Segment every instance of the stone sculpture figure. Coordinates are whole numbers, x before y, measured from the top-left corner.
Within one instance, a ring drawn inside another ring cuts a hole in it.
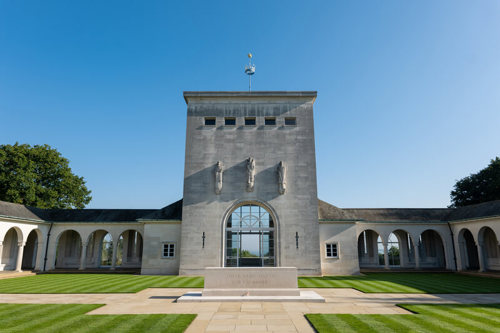
[[[255,176],[255,160],[251,157],[250,156],[247,160],[247,190],[248,192],[252,192],[254,188]]]
[[[218,161],[215,168],[215,192],[217,195],[221,193],[222,189],[223,181],[223,163],[220,161]]]
[[[287,168],[285,162],[281,161],[280,162],[278,166],[278,190],[280,194],[285,194],[286,190],[286,176]]]

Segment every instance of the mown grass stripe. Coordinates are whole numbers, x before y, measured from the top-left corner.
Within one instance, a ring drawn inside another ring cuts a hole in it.
[[[52,311],[43,317],[33,318],[29,331],[36,331],[43,329],[50,329],[51,333],[57,331],[58,326],[65,323],[68,317],[72,317],[77,315],[82,314],[82,306],[76,305],[69,306],[59,305],[55,305],[52,309]],[[14,326],[10,330],[16,331]],[[22,330],[21,332],[27,331],[29,330]]]
[[[396,284],[392,282],[384,281],[375,281],[376,284],[381,291],[382,292],[392,293],[395,292],[403,292],[410,291],[410,292],[414,290],[413,288],[406,290],[400,285]]]
[[[331,316],[326,315],[322,314],[307,314],[306,317],[309,321],[313,327],[315,327],[318,332],[323,330],[334,333],[338,332],[341,333],[353,333],[358,332],[352,328],[347,322],[342,319],[341,315]]]
[[[122,322],[118,323],[118,324],[111,328],[109,328],[110,331],[119,332],[126,330],[133,332],[137,331],[134,327],[139,327],[144,319],[143,318],[144,315],[137,315],[128,317],[128,318],[124,315],[122,315]],[[129,320],[124,320],[127,319]]]
[[[31,312],[27,315],[35,320],[24,320],[24,323],[20,324],[13,325],[13,331],[24,332],[32,332],[43,323],[45,318],[51,318],[50,314],[57,312],[60,308],[65,306],[63,305],[58,305],[58,307],[52,307],[48,308],[42,305],[40,305],[38,313]],[[73,323],[79,319],[74,320],[69,321]],[[51,326],[48,328],[52,328]],[[80,317],[75,317],[78,318]]]
[[[183,332],[192,321],[196,315],[185,315],[181,314],[169,315],[156,314],[146,315],[86,315],[84,314],[103,305],[81,304],[0,304],[3,313],[17,313],[16,318],[0,316],[0,331],[17,332],[65,332],[108,332],[112,331],[127,332]]]
[[[86,325],[81,325],[78,327],[71,328],[71,333],[86,332],[97,332],[106,331],[113,332],[113,328],[119,324],[123,322],[123,318],[119,316],[111,315],[85,315],[91,317],[90,321],[83,315],[80,321]]]
[[[311,287],[315,287],[315,285],[311,278],[299,278],[299,287],[303,287],[307,288]]]
[[[395,332],[395,330],[393,326],[389,325],[382,320],[383,315],[378,315],[374,314],[376,315],[369,315],[365,316],[361,315],[356,315],[357,318],[361,320],[365,321],[365,323],[371,327],[372,327],[372,331],[377,332]]]
[[[479,306],[470,308],[469,310],[473,312],[480,314],[478,315],[484,314],[482,313],[489,315],[490,320],[492,318],[500,323],[500,309],[497,308],[492,306],[486,306],[482,305],[484,306]]]
[[[449,273],[371,273],[364,276],[337,276],[315,277],[300,277],[298,281],[299,287],[306,288],[352,288],[369,293],[459,293],[479,293],[500,292],[500,284],[496,278],[472,277]],[[176,288],[196,288],[203,287],[203,277],[167,276],[150,276],[115,274],[46,274],[40,275],[0,280],[0,293],[124,293],[137,292],[149,287]]]
[[[50,290],[56,290],[61,293],[63,293],[68,290],[72,290],[79,291],[82,287],[82,285],[89,285],[92,283],[90,282],[84,282],[88,279],[82,278],[83,279],[78,279],[78,277],[72,276],[67,279],[68,280],[58,279],[59,280],[53,286]],[[93,282],[96,283],[102,283],[101,279],[97,279]]]
[[[307,315],[311,322],[318,332],[338,332],[347,331],[346,325],[351,330],[359,332],[386,332],[390,331],[401,332],[447,332],[451,333],[464,332],[500,332],[500,325],[498,325],[500,310],[500,304],[491,305],[435,304],[422,304],[414,305],[402,305],[401,307],[414,312],[416,314],[408,315],[401,314],[387,315],[353,315],[339,314]]]
[[[349,281],[341,280],[335,280],[335,284],[334,282],[335,287],[340,288],[348,288],[352,286],[352,283],[347,282]]]
[[[38,305],[36,304],[27,304],[26,307],[22,308],[18,307],[13,307],[12,304],[7,304],[7,306],[0,314],[0,318],[5,318],[6,323],[7,322],[15,320],[24,314],[25,311],[30,312],[36,309]]]
[[[135,283],[132,281],[128,282],[125,280],[120,280],[117,279],[109,281],[106,283],[102,283],[98,285],[95,289],[96,292],[102,292],[102,290],[108,290],[111,292],[129,292],[138,290],[138,288],[134,288]]]
[[[385,316],[392,318],[397,322],[402,324],[405,326],[409,327],[413,330],[417,332],[434,332],[434,331],[442,333],[444,332],[455,333],[448,329],[442,328],[439,324],[432,320],[423,320],[423,315],[411,315],[401,314],[403,315]]]
[[[442,307],[436,307],[432,309],[432,319],[439,320],[440,325],[444,326],[445,328],[449,328],[455,332],[460,329],[464,329],[467,331],[472,331],[475,326],[468,320],[464,320],[461,318],[451,317],[449,311],[444,310]]]
[[[53,286],[60,293],[68,293],[73,291],[76,292],[80,292],[83,290],[90,289],[89,292],[96,288],[96,286],[100,286],[107,285],[110,280],[116,279],[109,275],[99,275],[92,277],[83,275],[81,279],[77,274],[72,274],[74,275],[69,276],[67,280],[63,278],[65,276],[61,276],[62,278],[58,279],[59,283]]]
[[[175,318],[171,317],[165,322],[162,322],[162,318],[158,315],[156,315],[152,314],[147,316],[144,321],[143,328],[146,332],[155,332],[162,328],[160,327],[163,326],[170,326],[174,319]]]
[[[324,280],[318,280],[317,283],[317,287],[322,288],[329,288],[333,285],[328,281]]]
[[[338,323],[340,327],[338,327],[337,332],[341,333],[348,332],[359,332],[355,329],[354,329],[348,321],[344,320],[344,317],[341,315],[335,318],[338,319]],[[325,321],[326,316],[322,315],[323,320]]]
[[[43,318],[53,312],[52,308],[48,307],[41,306],[37,304],[37,307],[30,308],[24,307],[19,309],[23,312],[18,315],[6,319],[4,323],[5,326],[10,326],[20,331],[30,331],[29,327],[30,328],[38,318]],[[35,318],[35,321],[31,320]]]
[[[149,331],[152,332],[160,331],[163,327],[176,326],[176,322],[180,322],[180,318],[182,318],[182,316],[178,316],[174,317],[175,316],[163,317],[165,316],[161,317],[154,317],[158,319],[156,320],[155,320],[153,324],[149,326]],[[191,317],[188,318],[190,319],[189,324],[192,320]]]
[[[169,328],[170,329],[172,333],[181,333],[185,331],[179,329],[179,327],[186,327],[186,328],[194,321],[197,316],[196,314],[182,314],[184,315],[179,315],[174,319]]]
[[[408,330],[415,328],[413,324],[407,325],[404,321],[398,320],[395,319],[394,316],[380,315],[373,315],[373,319],[389,328],[393,331],[398,332],[403,328],[407,328],[405,329]],[[384,332],[385,330],[381,331]]]
[[[356,315],[346,314],[342,316],[342,318],[347,319],[346,322],[352,329],[359,330],[367,332],[373,332],[373,327],[367,323],[367,322],[364,317],[359,317]]]
[[[496,327],[498,327],[498,322],[500,321],[491,320],[487,317],[474,314],[469,311],[469,308],[465,308],[458,306],[454,307],[450,307],[446,310],[449,312],[457,315],[462,318],[466,318],[469,321],[473,323],[472,326],[478,327],[482,327],[486,331],[492,331]]]
[[[363,284],[358,284],[357,290],[358,289],[359,289],[365,292],[369,292],[373,293],[378,292],[391,292],[391,290],[387,290],[386,288],[381,288],[379,281],[373,281],[367,280],[362,283]]]

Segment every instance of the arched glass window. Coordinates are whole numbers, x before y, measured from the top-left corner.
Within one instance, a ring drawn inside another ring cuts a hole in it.
[[[262,207],[255,205],[244,205],[236,208],[229,217],[226,227],[226,248],[225,259],[226,267],[275,267],[274,224],[272,217],[267,210]]]

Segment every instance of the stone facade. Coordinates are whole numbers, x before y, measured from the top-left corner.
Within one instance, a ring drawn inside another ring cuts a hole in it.
[[[0,201],[0,270],[42,270],[65,269],[95,270],[134,269],[144,274],[171,274],[200,275],[205,267],[227,267],[235,254],[242,264],[253,266],[259,259],[261,266],[296,267],[299,275],[340,275],[357,274],[363,269],[394,269],[500,270],[500,200],[459,208],[417,209],[342,209],[317,199],[313,112],[316,92],[185,92],[187,108],[186,152],[183,199],[160,209],[109,209],[55,210],[39,209]],[[238,233],[257,236],[255,227],[260,232],[259,243],[265,240],[267,248],[260,247],[263,259],[248,257],[236,247]],[[251,210],[245,217],[267,224],[254,227],[251,223],[243,226],[243,207],[256,207],[266,218],[255,220]],[[239,208],[242,213],[234,215]]]
[[[317,193],[313,118],[313,104],[316,92],[282,93],[228,93],[188,92],[184,94],[188,106],[182,226],[180,274],[201,274],[204,267],[219,267],[224,265],[224,228],[228,215],[236,206],[246,203],[261,205],[272,213],[276,226],[276,261],[278,266],[298,267],[299,274],[320,274],[318,239]],[[288,188],[286,194],[279,194],[278,169],[281,160],[288,164]],[[224,165],[223,187],[220,195],[214,192],[215,183],[214,170],[218,161],[222,161]],[[253,191],[247,189],[247,160],[250,156],[255,162],[255,178]],[[207,117],[216,119],[216,125],[204,125]],[[235,125],[225,125],[225,118],[235,118]],[[285,125],[286,118],[295,119],[295,125]],[[276,125],[265,125],[266,118],[275,120]],[[247,118],[255,120],[255,125],[244,125]],[[299,237],[299,247],[295,246],[297,232]],[[205,247],[202,246],[202,236],[205,232]]]

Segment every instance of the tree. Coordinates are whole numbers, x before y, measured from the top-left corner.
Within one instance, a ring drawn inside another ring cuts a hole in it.
[[[490,164],[485,168],[476,173],[457,181],[451,193],[451,199],[452,203],[450,207],[458,207],[480,203],[500,199],[500,158],[496,157],[495,159],[491,160]]]
[[[74,174],[69,166],[69,161],[56,150],[47,145],[39,145],[31,146],[27,144],[17,144],[11,145],[0,145],[0,200],[41,208],[84,208],[91,200],[90,192],[85,185],[84,179]]]

